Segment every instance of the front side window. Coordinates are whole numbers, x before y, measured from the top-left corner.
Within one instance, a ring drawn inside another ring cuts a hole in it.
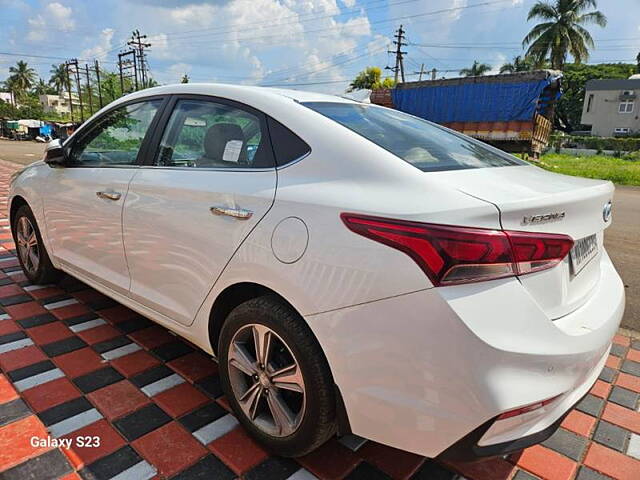
[[[619,103],[619,113],[632,113],[633,111],[634,105],[634,101],[624,101]]]
[[[155,165],[169,167],[216,168],[265,168],[274,166],[273,157],[268,141],[266,130],[262,120],[252,113],[241,108],[211,101],[201,100],[179,100],[172,113],[163,136],[159,150],[155,160]]]
[[[396,110],[367,104],[321,102],[309,102],[304,105],[348,128],[406,161],[422,171],[434,171],[519,165],[527,165],[523,161],[459,134],[451,132],[432,123]]]
[[[70,165],[99,167],[108,166],[123,166],[136,164],[138,154],[145,136],[163,100],[158,99],[131,104],[116,109],[105,114],[89,132],[72,145],[70,155]]]

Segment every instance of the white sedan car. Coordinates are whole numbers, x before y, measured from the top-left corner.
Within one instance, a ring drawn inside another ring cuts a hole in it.
[[[263,88],[205,84],[157,87],[123,97],[97,113],[63,144],[50,143],[45,159],[28,167],[13,179],[9,198],[12,230],[24,272],[32,283],[51,283],[62,270],[180,335],[218,358],[222,385],[233,411],[252,436],[276,453],[295,457],[311,451],[335,434],[351,433],[394,447],[430,457],[466,459],[507,453],[546,439],[595,382],[605,362],[624,309],[624,287],[603,246],[603,230],[610,224],[612,183],[552,174],[468,137],[398,111],[326,95]]]

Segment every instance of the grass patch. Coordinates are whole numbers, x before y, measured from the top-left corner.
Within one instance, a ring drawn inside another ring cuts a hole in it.
[[[633,185],[640,186],[640,159],[634,153],[627,157],[628,159],[609,156],[598,155],[592,156],[579,156],[564,154],[549,153],[542,156],[540,162],[531,162],[535,165],[550,171],[557,173],[590,178],[609,180],[617,184],[626,185]]]

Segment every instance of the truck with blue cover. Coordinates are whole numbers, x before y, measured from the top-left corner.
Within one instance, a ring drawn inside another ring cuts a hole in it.
[[[456,78],[400,83],[395,88],[374,90],[370,97],[371,102],[393,108],[431,121],[479,139],[508,152],[531,154],[534,158],[538,157],[548,143],[552,129],[555,105],[561,94],[561,72],[550,70],[538,70],[509,74]]]

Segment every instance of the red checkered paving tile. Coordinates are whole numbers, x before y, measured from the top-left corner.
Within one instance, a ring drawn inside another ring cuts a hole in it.
[[[216,363],[173,334],[74,279],[66,277],[57,284],[33,289],[18,270],[13,242],[7,236],[0,238],[0,259],[5,259],[0,270],[0,298],[12,300],[0,310],[0,337],[21,345],[0,355],[0,479],[6,471],[14,478],[27,478],[27,472],[46,472],[47,477],[67,480],[97,478],[180,478],[245,479],[317,478],[321,479],[468,480],[640,480],[640,341],[617,334],[606,367],[588,395],[567,416],[556,433],[545,442],[504,458],[496,458],[470,464],[442,463],[356,437],[334,438],[314,452],[296,460],[275,457],[254,441],[230,414],[227,401],[221,394]],[[49,433],[54,438],[71,440],[71,446],[31,446],[29,439],[33,436],[46,438]],[[21,378],[38,375],[37,379],[19,394],[10,382],[19,370]],[[6,190],[7,177],[13,168],[0,161],[0,197]],[[80,444],[97,437],[100,445],[88,447]],[[204,437],[198,431],[203,428],[215,434]]]

